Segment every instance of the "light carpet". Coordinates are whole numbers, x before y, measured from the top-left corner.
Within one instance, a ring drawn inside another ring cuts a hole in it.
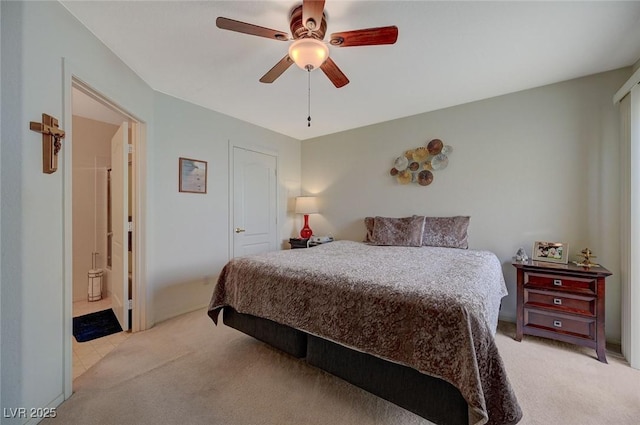
[[[425,425],[429,422],[407,411],[289,356],[226,326],[214,326],[203,309],[161,323],[149,330],[134,334],[81,376],[74,381],[74,395],[57,408],[57,417],[41,422],[47,424],[168,424],[273,425],[297,424],[368,425]],[[521,424],[599,425],[607,423],[623,425],[640,424],[640,371],[632,369],[619,355],[608,351],[609,364],[602,364],[595,359],[595,351],[526,335],[522,343],[514,340],[514,324],[500,322],[496,340],[524,414]]]

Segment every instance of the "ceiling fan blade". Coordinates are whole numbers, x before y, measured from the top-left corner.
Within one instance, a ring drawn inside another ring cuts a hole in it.
[[[393,44],[397,41],[398,33],[398,28],[395,26],[390,26],[386,27],[381,27],[341,32],[331,34],[330,40],[330,44],[339,47]]]
[[[291,59],[288,54],[284,57],[273,67],[262,77],[258,80],[263,83],[271,83],[275,80],[294,63]]]
[[[317,29],[321,26],[323,15],[325,0],[303,0],[302,9],[303,14],[303,18],[302,22],[304,27],[312,31]]]
[[[320,67],[320,68],[334,85],[337,88],[341,88],[349,83],[349,79],[345,75],[338,67],[333,60],[329,57]]]
[[[288,33],[263,27],[223,17],[218,17],[216,20],[216,25],[218,28],[247,34],[283,41],[289,40]]]

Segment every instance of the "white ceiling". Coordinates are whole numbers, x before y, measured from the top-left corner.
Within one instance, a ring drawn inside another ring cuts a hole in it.
[[[409,1],[326,1],[325,9],[328,19],[327,36],[333,32],[392,25],[400,28],[396,45],[335,48],[330,46],[330,56],[352,82],[337,90],[320,70],[311,73],[311,127],[307,128],[307,73],[293,66],[272,84],[259,83],[258,79],[286,54],[289,43],[218,29],[214,21],[221,16],[290,33],[288,14],[300,1],[62,1],[63,5],[150,85],[153,89],[301,140],[605,71],[631,65],[640,58],[640,1],[501,2]]]

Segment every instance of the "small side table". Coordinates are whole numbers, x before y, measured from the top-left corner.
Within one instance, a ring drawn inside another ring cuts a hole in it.
[[[512,264],[517,270],[517,307],[516,340],[521,342],[523,335],[534,335],[575,344],[592,348],[596,350],[598,360],[607,364],[605,349],[605,279],[612,273],[603,267],[585,267],[572,264],[561,264],[528,260],[523,262],[513,260]]]
[[[308,238],[305,239],[301,238],[289,238],[289,243],[292,249],[308,248],[308,244],[309,240]]]

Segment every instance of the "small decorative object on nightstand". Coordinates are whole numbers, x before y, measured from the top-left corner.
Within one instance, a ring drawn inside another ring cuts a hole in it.
[[[523,247],[520,247],[517,252],[516,255],[516,261],[520,261],[520,262],[529,260],[527,255],[526,252]]]
[[[598,360],[607,364],[605,349],[605,279],[612,274],[606,268],[599,266],[586,267],[573,264],[561,264],[529,260],[524,262],[518,261],[511,262],[517,270],[517,307],[516,340],[521,341],[524,334],[545,337],[592,348],[596,350]]]
[[[331,242],[335,239],[331,236],[312,236],[308,244],[310,247],[327,243]]]
[[[584,248],[578,256],[583,258],[583,260],[579,262],[577,261],[573,263],[580,266],[587,267],[598,266],[598,264],[594,263],[591,262],[591,258],[596,258],[596,257],[589,248]]]

